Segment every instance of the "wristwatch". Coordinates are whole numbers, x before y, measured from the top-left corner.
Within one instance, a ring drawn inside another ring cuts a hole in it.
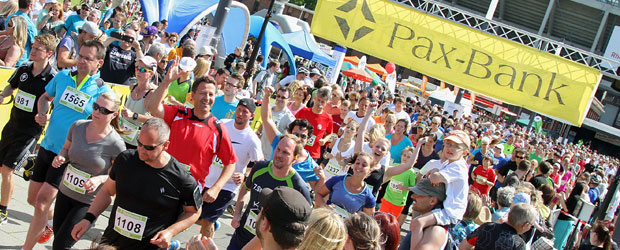
[[[138,118],[138,113],[136,112],[134,112],[132,118],[133,120],[137,120]]]

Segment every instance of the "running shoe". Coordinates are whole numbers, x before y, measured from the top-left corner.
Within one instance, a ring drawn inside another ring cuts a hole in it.
[[[220,227],[220,222],[218,221],[216,221],[214,225],[214,232],[217,231]]]
[[[44,233],[41,235],[37,242],[41,244],[45,243],[50,240],[53,235],[53,228],[48,226],[46,226]]]
[[[8,221],[8,212],[0,212],[0,225],[6,224]]]

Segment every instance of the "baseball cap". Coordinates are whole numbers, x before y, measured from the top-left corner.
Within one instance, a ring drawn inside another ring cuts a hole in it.
[[[321,71],[319,69],[315,68],[313,68],[310,73],[315,74],[322,75]]]
[[[239,100],[238,106],[240,105],[245,107],[249,109],[251,113],[254,113],[256,108],[255,104],[253,100],[249,98],[246,98]]]
[[[299,191],[285,186],[280,186],[273,189],[267,188],[263,188],[259,196],[259,200],[263,209],[263,214],[271,224],[293,231],[298,231],[300,230],[292,225],[295,223],[299,223],[306,224],[308,220],[312,210],[309,203]]]
[[[306,68],[302,67],[301,67],[297,70],[298,72],[296,73],[301,73],[308,74],[309,72]]]
[[[190,57],[184,57],[180,59],[179,64],[180,69],[184,71],[193,71],[197,64],[194,59],[193,59]]]
[[[521,203],[530,204],[531,200],[530,195],[527,194],[522,192],[518,192],[520,193],[516,193],[513,198],[513,205],[516,205]]]
[[[88,33],[97,37],[101,35],[101,31],[96,24],[90,21],[86,21],[83,25],[83,26],[78,29],[81,31],[83,31]]]
[[[140,34],[140,35],[145,36],[152,36],[157,34],[158,32],[157,28],[153,26],[148,26],[144,28],[144,29]]]
[[[210,56],[214,55],[214,50],[212,46],[202,46],[199,51],[198,56],[208,55]]]
[[[443,140],[445,141],[449,140],[454,142],[458,144],[465,144],[469,150],[470,144],[470,139],[467,133],[461,130],[454,130],[449,133],[449,135]]]
[[[136,60],[141,61],[149,68],[155,69],[153,68],[157,67],[157,62],[153,57],[149,56],[144,56]]]
[[[58,2],[57,0],[45,0],[45,4],[52,3],[50,4],[54,4]]]
[[[600,176],[597,174],[593,174],[591,177],[591,181],[593,184],[597,184],[597,185],[601,183],[602,179],[601,176]]]
[[[413,187],[410,188],[411,191],[416,194],[425,196],[429,196],[438,198],[438,200],[443,201],[446,199],[446,187],[444,183],[440,183],[440,185],[438,186],[433,186],[431,183],[429,178],[424,178],[418,183]]]

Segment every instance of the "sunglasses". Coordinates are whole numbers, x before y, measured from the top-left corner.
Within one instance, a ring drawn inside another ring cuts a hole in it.
[[[93,103],[93,110],[95,110],[101,113],[101,114],[108,115],[114,113],[114,111],[112,111],[104,107],[102,107],[96,103]]]
[[[525,159],[525,156],[515,156],[515,158],[520,159]]]
[[[137,139],[138,147],[142,147],[146,150],[151,151],[155,149],[159,146],[163,144],[164,143],[161,143],[157,145],[145,145],[138,140]]]
[[[293,133],[293,134],[301,139],[305,139],[309,136],[307,134]]]
[[[142,67],[140,67],[136,66],[135,69],[139,72],[141,73],[152,72],[152,70],[148,68]]]
[[[288,99],[288,97],[280,95],[276,95],[276,99]]]

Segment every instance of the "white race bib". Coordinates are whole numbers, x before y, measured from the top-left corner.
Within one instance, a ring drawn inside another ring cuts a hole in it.
[[[313,146],[316,139],[316,136],[314,135],[313,134],[310,138],[309,137],[306,145],[311,147]]]
[[[114,223],[114,230],[118,233],[128,238],[138,240],[142,240],[142,236],[145,230],[146,224],[148,217],[137,214],[124,209],[119,206],[116,211]]]
[[[344,175],[345,173],[343,169],[343,167],[338,164],[337,160],[333,159],[330,159],[324,169],[327,174],[330,175],[328,179],[334,176]]]
[[[402,182],[394,180],[390,180],[389,184],[389,188],[393,190],[392,191],[397,193],[401,193],[404,191],[399,189],[399,184],[402,184]]]
[[[76,192],[85,195],[86,191],[83,185],[89,179],[91,175],[78,169],[77,169],[70,164],[69,163],[64,174],[63,179],[63,185],[72,190]]]
[[[224,166],[221,159],[219,157],[215,156],[213,161],[212,163],[215,167],[222,168],[222,170]]]
[[[59,103],[78,112],[83,112],[86,105],[90,101],[91,96],[80,91],[72,87],[68,86],[60,97]]]
[[[256,229],[257,218],[257,214],[252,211],[250,211],[246,220],[246,222],[244,226],[244,228],[254,235],[256,235]]]
[[[19,89],[15,97],[14,102],[15,107],[27,112],[32,112],[35,102],[36,96],[26,92]]]
[[[348,211],[341,207],[337,205],[333,204],[334,211],[343,218],[346,218],[351,215],[350,214]]]
[[[140,127],[130,122],[124,118],[120,118],[120,124],[125,131],[129,132],[130,133],[126,134],[120,136],[128,142],[130,142],[134,141],[138,134]]]

